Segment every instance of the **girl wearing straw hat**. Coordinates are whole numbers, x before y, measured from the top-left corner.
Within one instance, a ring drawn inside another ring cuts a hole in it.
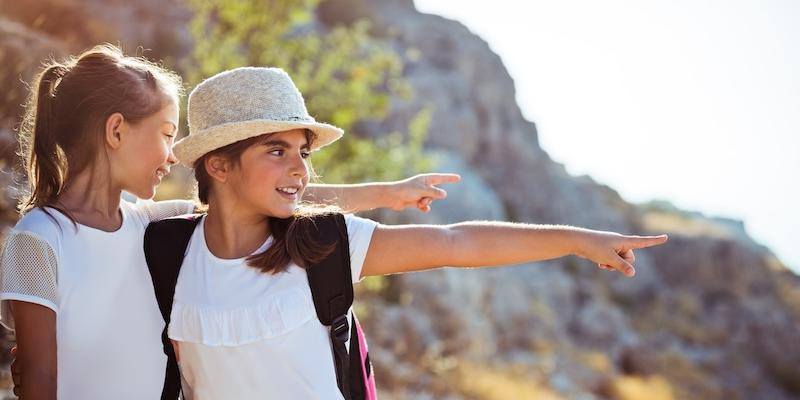
[[[334,399],[351,398],[337,381],[336,360],[328,340],[331,331],[317,318],[307,276],[331,250],[314,237],[319,222],[335,214],[332,210],[299,202],[310,178],[308,159],[310,154],[342,137],[341,129],[313,120],[307,113],[302,97],[284,70],[252,67],[230,70],[211,77],[197,86],[189,96],[188,116],[191,134],[174,145],[175,154],[181,162],[194,168],[200,201],[207,205],[207,213],[196,219],[175,285],[167,332],[177,356],[186,399]],[[572,227],[494,222],[467,222],[451,225],[384,225],[348,214],[343,217],[352,283],[369,276],[424,270],[446,266],[457,267],[496,266],[550,259],[574,254],[629,277],[633,276],[634,249],[663,244],[667,236],[631,236]],[[332,237],[334,245],[344,239]]]
[[[178,126],[178,98],[182,90],[179,76],[140,57],[128,57],[115,47],[103,44],[66,61],[49,63],[35,80],[20,134],[28,176],[28,194],[19,202],[23,216],[6,235],[0,268],[1,323],[15,330],[18,348],[15,383],[24,382],[14,391],[25,399],[156,399],[164,380],[164,356],[158,335],[163,325],[154,296],[142,249],[142,238],[149,221],[192,212],[196,203],[185,200],[131,203],[120,199],[123,190],[148,200],[176,160],[171,148]],[[417,206],[426,211],[430,199],[445,196],[434,184],[456,179],[448,175],[427,175],[392,184],[317,187],[312,191],[315,198],[336,200],[346,209]]]

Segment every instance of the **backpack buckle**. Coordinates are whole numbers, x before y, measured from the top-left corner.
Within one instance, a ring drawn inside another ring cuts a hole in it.
[[[336,318],[332,321],[331,328],[331,335],[339,341],[343,343],[349,340],[349,324],[348,319],[346,313]]]

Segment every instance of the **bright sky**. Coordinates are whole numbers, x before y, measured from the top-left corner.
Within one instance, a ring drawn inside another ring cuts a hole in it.
[[[500,55],[515,82],[518,102],[525,116],[537,124],[542,147],[557,161],[565,164],[571,175],[587,174],[619,191],[627,201],[638,202],[663,198],[684,209],[744,220],[748,234],[769,247],[795,271],[800,272],[800,116],[800,2],[792,0],[678,0],[674,1],[610,0],[526,0],[414,0],[420,11],[458,20],[489,43],[490,47]]]

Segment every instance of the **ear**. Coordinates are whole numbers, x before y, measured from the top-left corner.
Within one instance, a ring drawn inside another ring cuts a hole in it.
[[[208,175],[219,182],[224,184],[227,180],[231,171],[232,163],[226,158],[220,155],[212,155],[205,158],[203,167],[205,168]]]
[[[114,149],[120,148],[122,137],[126,132],[124,132],[127,128],[123,114],[117,112],[112,114],[107,118],[104,129],[104,137],[106,145]]]

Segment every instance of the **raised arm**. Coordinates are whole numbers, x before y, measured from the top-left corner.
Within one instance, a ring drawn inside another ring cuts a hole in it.
[[[451,225],[402,225],[396,226],[378,225],[373,234],[362,271],[362,277],[423,270],[444,266],[461,267],[496,266],[539,261],[573,255],[592,260],[602,268],[611,268],[631,277],[635,272],[633,266],[634,259],[633,250],[665,243],[668,236],[628,236],[615,233],[566,226],[538,225],[501,222],[467,222]]]
[[[20,374],[19,378],[20,382],[18,395],[20,400],[56,400],[57,389],[56,313],[51,309],[37,304],[20,301],[12,301],[11,305],[14,316],[17,344],[16,358],[15,362]]]
[[[379,208],[388,208],[400,210],[414,206],[424,212],[429,212],[431,201],[446,198],[446,192],[436,185],[459,182],[460,176],[453,174],[421,174],[401,181],[358,184],[349,185],[345,184],[336,185],[328,184],[315,184],[309,185],[304,194],[304,200],[337,205],[345,212],[356,212]]]

